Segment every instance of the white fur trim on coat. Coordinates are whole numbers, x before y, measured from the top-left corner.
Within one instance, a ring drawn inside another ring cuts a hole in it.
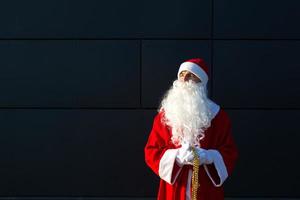
[[[220,106],[214,102],[212,100],[208,99],[208,105],[210,109],[210,112],[211,110],[213,117],[212,115],[212,119],[217,115],[220,109]]]
[[[215,183],[215,182],[212,177],[206,165],[204,165],[204,168],[207,174],[214,185],[216,187],[220,187],[226,179],[228,177],[228,173],[222,156],[219,152],[220,151],[209,149],[211,150],[207,150],[210,155],[213,159],[213,163],[217,171],[218,175],[220,179],[220,183],[219,184]]]
[[[176,160],[176,157],[178,153],[178,149],[170,149],[166,151],[165,152],[160,161],[159,166],[159,174],[160,178],[164,180],[168,183],[170,184],[174,184],[181,170],[181,167],[172,179],[173,168]]]

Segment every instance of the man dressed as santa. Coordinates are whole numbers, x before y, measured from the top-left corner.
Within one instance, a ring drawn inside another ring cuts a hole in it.
[[[224,195],[223,184],[227,177],[231,175],[238,156],[237,148],[232,136],[232,128],[230,119],[226,112],[215,103],[207,97],[208,67],[202,58],[195,58],[186,61],[181,64],[178,73],[178,79],[174,81],[172,87],[168,90],[161,103],[158,114],[155,116],[152,129],[145,147],[145,160],[148,166],[161,178],[158,195],[158,200],[188,200],[192,199],[205,200],[219,200],[224,199]]]

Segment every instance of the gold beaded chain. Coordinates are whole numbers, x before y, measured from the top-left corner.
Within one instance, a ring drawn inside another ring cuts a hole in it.
[[[200,160],[194,147],[192,147],[192,151],[194,156],[193,162],[193,166],[192,181],[192,200],[197,200],[197,192],[198,188],[200,185],[198,180],[199,174],[198,174],[199,172]]]

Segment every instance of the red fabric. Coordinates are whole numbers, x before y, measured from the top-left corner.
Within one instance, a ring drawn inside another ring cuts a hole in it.
[[[215,117],[211,122],[211,126],[205,131],[205,136],[203,140],[201,140],[201,147],[207,149],[215,149],[219,151],[223,158],[229,176],[231,175],[238,156],[238,152],[231,133],[232,129],[230,120],[227,114],[224,110],[220,109],[219,113]],[[160,160],[166,150],[177,148],[171,141],[171,133],[170,128],[163,124],[161,121],[163,113],[159,113],[155,116],[152,129],[145,147],[145,160],[148,166],[159,176],[159,166]],[[157,200],[186,200],[186,188],[188,176],[188,171],[193,167],[189,165],[184,165],[181,170],[174,184],[173,185],[169,184],[162,179],[160,179],[159,190]],[[198,190],[198,200],[224,200],[224,195],[223,186],[219,187],[215,187],[207,175],[203,166],[200,166],[199,173],[199,179],[200,187]],[[216,183],[220,182],[219,181],[217,173],[212,164],[208,166],[209,170]],[[173,171],[177,171],[181,168],[176,163],[171,174],[177,174]]]
[[[192,58],[194,59],[190,59],[184,62],[190,62],[194,63],[204,70],[208,77],[209,75],[209,69],[207,65],[204,60],[205,59],[199,58]]]

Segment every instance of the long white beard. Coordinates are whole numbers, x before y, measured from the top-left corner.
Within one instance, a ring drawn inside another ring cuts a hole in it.
[[[206,87],[200,83],[196,83],[192,81],[184,82],[177,80],[175,80],[172,87],[167,91],[163,99],[159,111],[164,110],[164,115],[163,122],[167,124],[172,130],[172,135],[171,139],[174,145],[180,145],[186,143],[196,146],[200,145],[200,140],[204,138],[204,130],[211,126],[212,113],[208,105],[208,100],[207,96]]]

